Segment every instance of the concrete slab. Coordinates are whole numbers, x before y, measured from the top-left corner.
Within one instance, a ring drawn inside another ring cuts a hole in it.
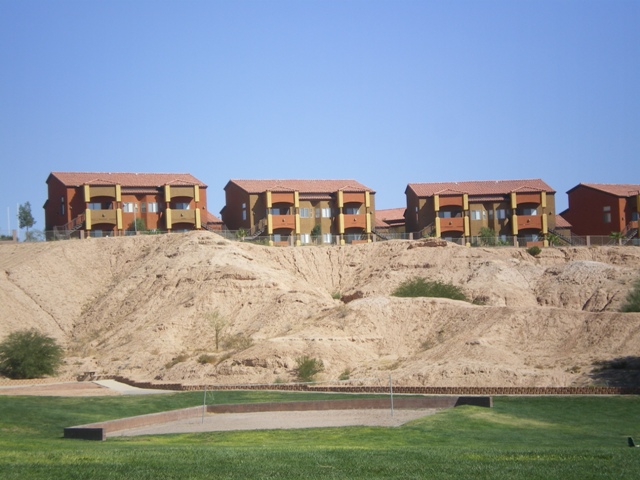
[[[97,380],[92,383],[114,390],[123,395],[135,395],[156,394],[177,393],[171,390],[149,389],[144,389],[132,386],[119,382],[115,380]]]

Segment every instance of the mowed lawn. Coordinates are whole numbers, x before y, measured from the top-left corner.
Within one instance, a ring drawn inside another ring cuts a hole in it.
[[[632,396],[610,397],[495,397],[493,409],[466,406],[443,411],[397,428],[365,427],[229,432],[110,438],[105,442],[62,439],[63,427],[110,419],[203,404],[201,391],[166,395],[87,398],[33,397],[0,397],[0,479],[229,479],[266,478],[373,479],[449,478],[630,479],[640,478],[640,448],[627,447],[627,436],[640,437],[640,398]],[[343,398],[338,395],[267,392],[214,392],[207,403],[308,400],[315,398]]]

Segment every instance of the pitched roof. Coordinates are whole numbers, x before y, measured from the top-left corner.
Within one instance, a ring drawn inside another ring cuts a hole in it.
[[[404,219],[404,213],[406,209],[404,206],[400,208],[386,209],[376,210],[376,217],[385,220],[389,219],[390,220]]]
[[[567,192],[568,193],[581,186],[591,188],[620,197],[625,197],[634,196],[640,194],[640,184],[599,184],[585,183],[581,183],[575,187],[574,187]]]
[[[408,184],[407,190],[411,189],[420,197],[429,197],[435,195],[459,195],[465,193],[475,196],[480,195],[485,196],[504,195],[514,192],[537,192],[544,191],[550,193],[556,193],[550,186],[540,179],[525,179],[523,180],[512,180],[478,181],[425,183],[418,183]]]
[[[66,186],[78,186],[86,184],[93,185],[113,185],[118,184],[124,187],[156,187],[168,184],[171,185],[196,185],[206,188],[205,184],[190,174],[186,173],[135,173],[113,172],[52,172],[48,178],[55,177]]]
[[[558,214],[559,215],[555,215],[555,227],[558,228],[571,228],[572,226],[563,216]]]
[[[404,223],[405,221],[404,213],[407,208],[401,207],[403,208],[386,209],[380,210],[376,210],[375,215],[376,225],[387,226],[391,223],[397,224],[398,223]]]
[[[221,224],[223,223],[221,219],[220,219],[209,211],[206,211],[205,216],[205,223],[210,224]]]
[[[292,179],[288,180],[230,180],[227,185],[234,184],[247,192],[256,194],[264,192],[268,190],[274,192],[288,192],[297,191],[303,193],[309,193],[326,194],[335,192],[340,190],[348,192],[370,192],[375,193],[372,189],[354,180],[297,180]]]

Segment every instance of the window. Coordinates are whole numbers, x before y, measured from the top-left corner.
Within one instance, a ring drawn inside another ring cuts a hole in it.
[[[300,234],[300,242],[303,244],[308,244],[311,242],[310,235],[311,234]]]
[[[148,212],[151,213],[157,213],[158,211],[158,203],[154,202],[149,202],[148,205]]]
[[[100,203],[88,203],[88,204],[87,208],[90,210],[101,210],[102,208],[102,204]]]
[[[311,218],[311,209],[309,208],[300,208],[299,213],[300,211],[300,217],[303,218]]]
[[[282,241],[282,237],[281,234],[273,234],[273,241],[276,242],[280,242]]]
[[[359,213],[359,207],[345,207],[344,209],[344,213],[347,214],[354,215],[358,215]]]
[[[537,209],[535,208],[524,208],[520,209],[520,215],[531,216],[536,216],[537,214]]]
[[[640,217],[640,213],[638,212],[632,212],[632,216],[631,217],[632,221],[638,221]]]
[[[244,210],[242,212],[242,221],[247,220],[247,212],[248,211]]]
[[[141,202],[140,205],[141,213],[146,213],[147,202]]]
[[[268,209],[267,213],[274,215],[288,215],[289,213],[289,208],[287,207],[277,207],[269,209]]]
[[[609,206],[604,206],[603,209],[603,222],[606,223],[611,223],[611,207]]]
[[[177,210],[188,210],[190,209],[190,205],[189,203],[181,202],[176,202],[174,208]]]
[[[481,211],[479,210],[472,210],[471,213],[471,219],[474,220],[481,220]]]
[[[330,233],[326,233],[322,234],[322,239],[323,243],[328,244],[332,243],[332,234]]]
[[[65,205],[63,202],[60,206],[60,214],[63,215],[65,214]]]
[[[321,210],[320,208],[316,208],[315,211],[315,216],[316,218],[320,218]]]
[[[452,218],[452,212],[450,211],[439,211],[438,213],[438,217],[441,218]]]
[[[496,212],[496,218],[502,220],[502,219],[506,219],[507,215],[507,210],[505,209],[497,209]]]
[[[137,204],[132,202],[124,202],[123,205],[122,211],[126,213],[132,213],[135,211],[137,211]]]
[[[331,218],[331,208],[322,208],[321,211],[322,218]]]
[[[488,210],[488,217],[489,219],[493,219],[494,215],[494,210],[492,209],[490,210]]]

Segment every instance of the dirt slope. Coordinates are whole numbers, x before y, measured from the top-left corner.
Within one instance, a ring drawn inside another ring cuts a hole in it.
[[[340,247],[271,248],[227,241],[209,232],[0,246],[0,338],[17,329],[35,327],[59,339],[68,351],[66,374],[91,370],[143,379],[220,383],[292,381],[296,357],[308,355],[322,359],[327,370],[318,379],[335,379],[348,369],[351,377],[367,383],[386,382],[390,374],[397,384],[504,386],[517,385],[559,386],[589,384],[593,361],[638,355],[640,344],[640,314],[616,313],[640,270],[640,249],[627,247],[545,249],[539,258],[530,257],[523,249],[503,248],[426,247],[424,242],[397,241]],[[461,285],[469,298],[482,305],[443,299],[405,299],[389,296],[401,281],[418,276]],[[215,310],[226,322],[220,351],[215,351],[214,332],[205,315]],[[353,295],[359,298],[346,304],[333,297]],[[208,355],[208,363],[197,362],[202,355]]]

